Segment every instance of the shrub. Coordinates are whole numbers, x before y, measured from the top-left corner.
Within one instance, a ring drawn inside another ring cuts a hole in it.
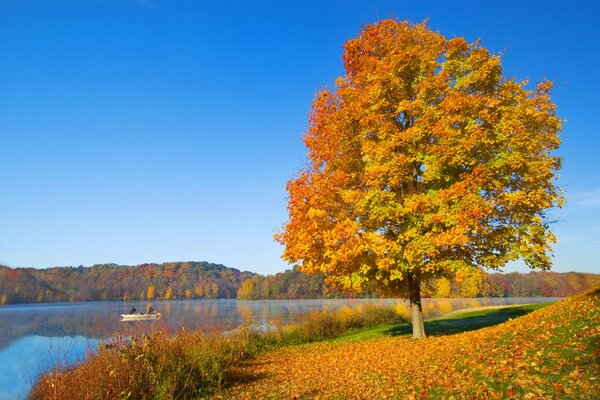
[[[405,319],[392,307],[386,307],[374,305],[360,305],[353,308],[345,306],[339,309],[335,310],[312,311],[308,313],[301,318],[301,322],[280,326],[273,330],[266,333],[272,337],[271,342],[277,344],[294,344],[334,338],[350,330],[375,326],[383,324],[402,323]]]
[[[99,347],[97,352],[89,354],[85,362],[69,367],[58,366],[55,370],[43,375],[30,394],[30,399],[184,399],[195,398],[212,393],[226,382],[233,367],[242,359],[249,355],[249,351],[254,347],[249,344],[252,336],[243,330],[226,337],[182,330],[175,335],[157,331],[139,338],[116,336],[109,342]]]

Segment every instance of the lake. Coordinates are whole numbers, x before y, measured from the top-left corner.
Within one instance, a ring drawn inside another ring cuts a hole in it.
[[[146,302],[100,302],[33,304],[0,306],[0,400],[10,400],[23,399],[42,371],[49,369],[58,362],[69,364],[85,358],[86,352],[95,350],[99,343],[112,337],[117,333],[129,336],[155,329],[169,329],[173,331],[181,328],[211,331],[223,331],[234,328],[243,323],[254,323],[265,325],[274,321],[284,323],[297,321],[307,312],[314,310],[333,309],[343,307],[358,307],[365,304],[393,305],[408,310],[406,301],[398,299],[334,299],[328,300],[283,300],[261,301],[213,300],[178,300],[152,303],[156,311],[163,315],[159,321],[120,322],[120,314],[126,313],[133,304],[140,312],[145,310]],[[425,318],[431,318],[459,309],[484,306],[520,304],[560,300],[557,298],[477,298],[473,299],[422,299]]]

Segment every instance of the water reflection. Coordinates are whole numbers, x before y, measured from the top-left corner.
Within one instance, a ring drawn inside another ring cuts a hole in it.
[[[189,300],[151,303],[155,310],[163,314],[160,321],[149,321],[120,322],[120,314],[126,313],[131,305],[127,303],[116,302],[62,303],[53,304],[0,306],[0,350],[19,338],[26,336],[58,337],[79,336],[97,339],[106,339],[117,333],[125,335],[137,334],[141,330],[159,328],[174,331],[182,327],[209,331],[226,330],[246,322],[266,323],[271,321],[280,323],[295,322],[307,311],[339,308],[343,306],[355,307],[362,304],[394,305],[401,313],[408,312],[408,305],[405,301],[397,299],[345,299],[340,300],[291,300],[269,301],[203,300]],[[554,300],[546,298],[478,298],[474,299],[423,299],[423,310],[426,318],[432,318],[460,309],[487,306],[517,304]]]
[[[58,363],[64,364],[70,364],[85,357],[86,351],[91,351],[97,347],[98,339],[92,339],[81,336],[48,338],[43,336],[34,335],[20,338],[7,347],[0,351],[0,400],[10,400],[24,398],[32,384],[38,377],[42,371],[49,369]]]
[[[224,331],[248,322],[277,325],[301,320],[303,314],[312,310],[335,309],[342,307],[357,307],[364,304],[393,305],[402,316],[409,317],[409,307],[405,301],[397,299],[338,299],[334,300],[289,300],[267,301],[205,300],[184,300],[135,304],[119,302],[60,303],[48,304],[0,306],[0,400],[22,399],[40,371],[48,368],[58,360],[71,362],[84,355],[86,348],[96,348],[98,342],[111,337],[117,333],[128,336],[137,335],[156,329],[175,331],[181,328],[211,331]],[[462,308],[516,304],[555,300],[546,298],[481,298],[477,299],[423,299],[424,318],[433,318]],[[133,304],[140,310],[146,310],[150,304],[163,317],[159,320],[120,322],[120,314],[126,313]]]

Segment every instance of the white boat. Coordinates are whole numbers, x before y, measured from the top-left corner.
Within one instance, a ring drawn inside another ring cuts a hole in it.
[[[129,321],[148,320],[154,320],[159,319],[161,318],[161,314],[157,312],[156,313],[142,314],[144,313],[125,314],[121,314],[121,321]]]

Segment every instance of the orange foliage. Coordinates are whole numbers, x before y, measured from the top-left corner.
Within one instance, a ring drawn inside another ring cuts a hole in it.
[[[358,37],[345,43],[343,59],[347,75],[338,79],[333,90],[325,89],[316,95],[310,115],[310,126],[303,138],[308,151],[308,168],[287,184],[289,221],[275,238],[286,247],[282,258],[300,265],[300,271],[325,274],[329,284],[358,291],[373,285],[384,293],[410,294],[411,303],[419,303],[419,283],[432,277],[478,266],[499,268],[509,261],[521,258],[531,267],[546,269],[550,267],[549,255],[554,238],[544,222],[545,211],[563,202],[553,174],[560,168],[560,159],[550,154],[560,145],[561,120],[557,117],[549,93],[552,83],[543,81],[534,92],[525,88],[526,83],[503,77],[499,56],[491,54],[477,42],[469,44],[462,37],[448,40],[423,24],[414,25],[389,19],[365,27]]]

